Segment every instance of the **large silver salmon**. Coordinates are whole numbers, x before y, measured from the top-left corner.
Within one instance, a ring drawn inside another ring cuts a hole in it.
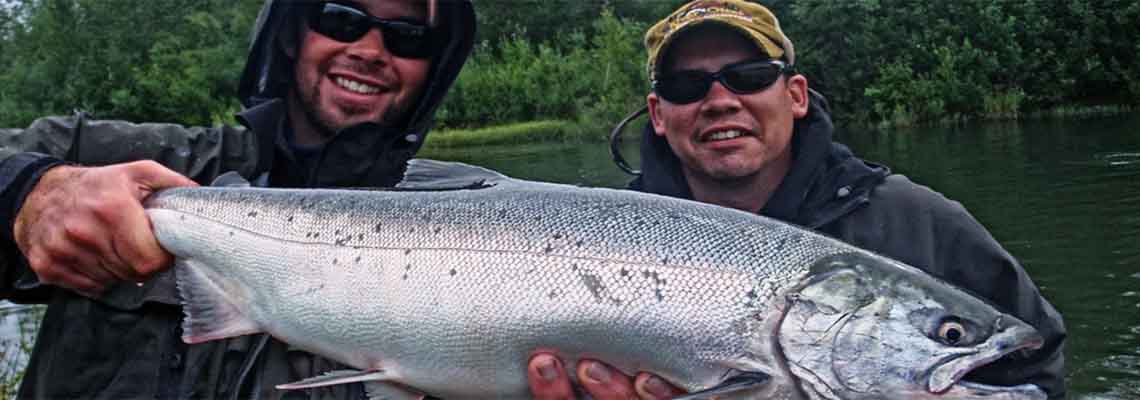
[[[360,381],[377,397],[410,397],[416,391],[444,398],[527,398],[526,363],[536,349],[556,351],[571,369],[580,357],[600,358],[626,372],[649,371],[700,395],[727,398],[981,398],[1044,399],[1036,386],[994,387],[960,380],[968,372],[1014,351],[1040,347],[1042,339],[1030,326],[918,270],[791,225],[731,209],[655,195],[514,180],[487,170],[460,164],[414,160],[401,190],[296,190],[225,187],[171,189],[160,192],[146,202],[158,242],[177,257],[176,271],[185,311],[184,340],[191,343],[262,332],[355,368],[283,386],[301,388]]]

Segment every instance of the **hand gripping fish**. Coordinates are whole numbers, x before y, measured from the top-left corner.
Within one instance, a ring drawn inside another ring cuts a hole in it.
[[[637,192],[522,181],[466,164],[412,160],[403,184],[390,190],[285,190],[235,186],[168,189],[147,199],[147,211],[160,244],[176,256],[176,274],[185,312],[183,341],[194,343],[261,332],[353,367],[282,386],[285,390],[363,381],[373,398],[416,398],[423,393],[446,399],[527,398],[526,362],[537,349],[556,352],[571,371],[579,358],[598,358],[627,373],[650,371],[694,393],[688,398],[863,399],[880,398],[1043,399],[1046,395],[1034,385],[996,387],[961,380],[968,372],[1012,352],[1040,348],[1042,339],[1031,326],[917,269],[785,223],[728,208]]]

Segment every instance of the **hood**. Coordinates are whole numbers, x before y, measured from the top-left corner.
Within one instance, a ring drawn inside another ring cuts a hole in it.
[[[846,146],[833,141],[834,128],[827,99],[812,89],[808,115],[795,121],[792,140],[793,164],[789,172],[760,214],[811,228],[818,228],[854,210],[868,201],[869,192],[889,174],[889,169],[884,166],[864,161],[856,157]],[[692,194],[682,173],[679,159],[673,154],[666,140],[655,134],[652,124],[647,122],[641,136],[640,146],[641,158],[641,175],[629,184],[631,189],[676,197],[692,199]]]
[[[422,144],[435,112],[450,87],[457,77],[473,46],[475,27],[475,14],[471,0],[439,0],[436,17],[438,26],[444,33],[446,40],[432,59],[432,64],[427,86],[417,105],[408,118],[398,127],[385,129],[381,134],[398,136],[400,140],[393,144],[393,149],[409,148],[413,154]],[[250,109],[267,102],[285,98],[292,80],[292,60],[283,53],[277,43],[284,38],[290,38],[297,28],[297,23],[302,19],[298,15],[308,2],[292,0],[266,0],[256,21],[247,60],[239,85],[239,98],[244,107]],[[378,127],[362,127],[369,131],[382,130]],[[357,126],[345,130],[358,130]]]

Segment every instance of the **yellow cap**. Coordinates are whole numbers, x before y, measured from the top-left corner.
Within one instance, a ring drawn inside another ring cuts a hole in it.
[[[737,30],[753,41],[772,58],[786,60],[789,65],[795,65],[794,50],[791,42],[782,31],[774,14],[762,5],[740,0],[695,0],[683,6],[649,29],[645,37],[645,45],[648,52],[647,71],[651,80],[656,79],[656,68],[665,49],[685,30],[708,22],[719,23]]]

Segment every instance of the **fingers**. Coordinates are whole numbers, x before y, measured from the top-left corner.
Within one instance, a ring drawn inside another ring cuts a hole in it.
[[[170,265],[173,257],[160,247],[154,235],[142,204],[143,199],[155,190],[173,186],[196,185],[192,181],[154,162],[147,161],[91,168],[60,166],[47,171],[28,195],[16,218],[14,232],[17,244],[32,269],[43,282],[91,294],[116,281],[141,282]]]
[[[591,360],[581,360],[577,367],[577,375],[584,389],[596,400],[626,400],[638,398],[633,386],[632,381],[629,377],[599,362]]]
[[[636,376],[634,385],[636,391],[641,399],[669,399],[686,393],[686,392],[670,384],[663,379],[651,374],[642,372]]]
[[[121,166],[129,171],[130,179],[147,192],[147,194],[156,190],[173,187],[190,186],[198,186],[196,182],[161,165],[153,161],[148,160],[129,163]]]
[[[126,206],[119,218],[120,222],[112,237],[110,253],[106,255],[111,259],[130,260],[127,279],[140,280],[161,270],[173,261],[172,256],[161,248],[154,235],[149,219],[146,215],[143,207],[138,202]]]
[[[574,390],[562,364],[555,356],[549,354],[541,353],[532,357],[528,365],[528,382],[535,399],[544,400],[570,400],[575,399]]]

